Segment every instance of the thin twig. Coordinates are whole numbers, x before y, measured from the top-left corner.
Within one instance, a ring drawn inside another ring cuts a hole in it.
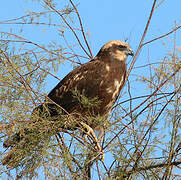
[[[80,41],[79,37],[78,36],[74,30],[67,21],[61,13],[52,6],[51,5],[51,4],[44,1],[45,4],[53,10],[62,18],[65,23],[69,28],[72,32],[77,40],[79,44],[85,53],[91,58],[92,57],[86,50],[83,46],[81,42]]]
[[[157,91],[167,83],[167,81],[171,79],[181,68],[180,66],[172,75],[161,84],[157,87],[157,89],[153,92],[151,96],[150,96],[136,107],[136,108],[133,109],[132,112],[127,113],[126,115],[122,117],[122,119],[126,117],[128,115],[133,112],[146,102],[153,96],[157,93]],[[129,122],[126,126],[122,128],[122,130],[117,133],[107,144],[107,145],[104,146],[103,150],[108,147],[111,142],[115,140],[114,139],[118,137],[120,133],[121,134],[122,133],[124,129],[128,127],[134,120],[133,118],[133,120]],[[119,119],[118,121],[116,121],[113,123],[111,124],[113,125],[120,121]]]
[[[179,26],[175,28],[171,31],[163,35],[148,41],[142,44],[141,47],[142,47],[150,43],[152,43],[152,42],[165,37],[171,34],[181,28],[181,26]]]
[[[145,29],[140,42],[137,50],[132,62],[128,71],[126,79],[127,79],[136,61],[138,55],[142,47],[142,43],[143,43],[145,37],[148,30],[148,28],[150,24],[153,14],[153,13],[155,9],[155,7],[157,0],[154,0],[153,5],[151,10],[150,15],[147,22]]]
[[[81,29],[82,34],[85,42],[90,53],[91,57],[92,60],[93,56],[93,55],[89,45],[87,39],[85,35],[84,29],[82,24],[82,20],[81,19],[78,11],[76,7],[72,1],[73,0],[69,0],[72,5],[74,8],[78,17]]]
[[[161,164],[152,165],[144,167],[137,168],[129,171],[126,173],[131,174],[133,174],[131,173],[137,172],[149,170],[157,168],[162,168],[167,166],[169,164],[165,163],[159,163]],[[170,164],[171,165],[177,166],[181,164],[181,161],[175,161]]]

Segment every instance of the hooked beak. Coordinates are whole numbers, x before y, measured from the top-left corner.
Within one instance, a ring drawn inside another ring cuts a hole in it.
[[[128,50],[127,48],[125,52],[127,55],[134,56],[134,53],[132,49],[130,48]]]

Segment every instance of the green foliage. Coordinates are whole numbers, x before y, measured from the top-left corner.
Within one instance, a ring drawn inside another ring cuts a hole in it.
[[[102,101],[98,100],[98,97],[88,98],[85,96],[85,92],[84,90],[81,92],[78,91],[77,88],[76,89],[72,91],[73,95],[74,98],[77,99],[84,108],[88,108],[89,109],[99,106],[101,102]]]

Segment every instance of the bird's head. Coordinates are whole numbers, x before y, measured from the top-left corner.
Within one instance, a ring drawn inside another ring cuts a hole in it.
[[[133,51],[128,44],[119,40],[113,40],[108,42],[104,45],[103,46],[99,52],[97,56],[103,56],[108,57],[109,55],[109,58],[118,60],[123,61],[125,61],[128,56],[131,55],[129,56],[134,56],[134,52]]]

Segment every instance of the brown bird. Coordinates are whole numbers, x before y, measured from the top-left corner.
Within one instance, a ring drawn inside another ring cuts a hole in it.
[[[101,133],[103,129],[103,124],[99,121],[98,123],[93,117],[99,116],[107,118],[109,115],[113,106],[117,99],[119,94],[125,83],[126,75],[126,60],[129,55],[134,56],[133,52],[128,44],[119,40],[112,40],[107,43],[102,47],[94,59],[78,67],[69,73],[64,79],[59,82],[56,86],[48,95],[49,101],[37,107],[33,112],[34,113],[38,112],[39,116],[41,116],[42,112],[48,111],[47,116],[51,117],[58,120],[61,114],[76,114],[76,121],[72,124],[65,121],[62,125],[61,128],[68,130],[74,130],[82,126],[87,130],[87,131],[91,129],[95,130],[99,129]],[[18,133],[7,139],[4,143],[4,147],[14,147],[22,139]],[[8,153],[4,159],[3,164],[8,164],[9,160],[13,157],[11,153]]]

